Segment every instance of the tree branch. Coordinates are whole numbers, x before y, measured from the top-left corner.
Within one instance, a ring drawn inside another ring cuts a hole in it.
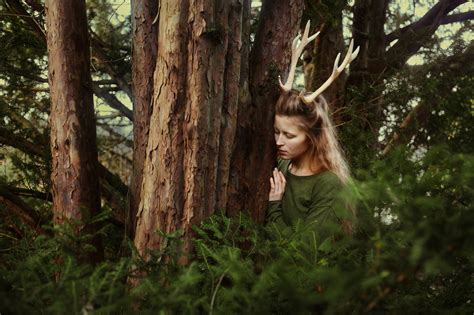
[[[440,0],[437,4],[430,9],[424,16],[417,21],[409,25],[402,28],[396,30],[386,36],[386,43],[388,44],[392,41],[399,38],[409,30],[413,31],[417,31],[422,29],[426,27],[434,25],[435,23],[442,24],[452,23],[453,22],[439,23],[444,19],[442,16],[448,17],[446,15],[457,7],[467,2],[467,0]]]
[[[18,0],[4,0],[7,6],[9,11],[22,19],[30,28],[35,36],[41,41],[46,42],[46,35],[43,29],[33,16],[30,15],[23,6]]]
[[[91,85],[93,91],[95,95],[107,102],[108,105],[113,108],[117,110],[121,113],[131,121],[133,122],[133,112],[129,109],[115,97],[115,95],[110,94],[94,82]]]
[[[418,21],[407,27],[400,37],[397,43],[390,48],[386,53],[384,59],[387,60],[385,68],[389,70],[383,75],[386,77],[404,66],[409,58],[418,52],[419,49],[424,46],[438,28],[442,19],[450,12],[460,5],[466,2],[468,0],[441,0]]]
[[[124,91],[131,100],[133,100],[132,94],[132,90],[130,85],[123,77],[119,76],[115,70],[112,66],[111,62],[107,56],[107,54],[96,35],[92,35],[91,38],[91,46],[92,50],[91,50],[93,58],[99,61],[106,71],[123,91]]]
[[[474,19],[474,11],[469,11],[467,12],[449,15],[441,19],[440,24],[441,25],[443,25],[457,22],[461,22],[469,20]]]
[[[31,206],[26,203],[20,198],[11,193],[6,187],[0,185],[0,204],[5,205],[7,209],[8,209],[22,220],[26,224],[35,230],[38,234],[44,234],[45,232],[41,227],[41,221],[35,210]]]
[[[3,127],[0,127],[0,143],[10,146],[28,154],[40,157],[44,157],[49,154],[49,150],[45,150],[42,146],[24,139]],[[118,191],[121,195],[125,196],[128,191],[128,187],[121,181],[120,177],[114,174],[104,166],[100,162],[98,166],[99,175]]]
[[[33,190],[24,188],[9,187],[8,190],[13,194],[18,196],[31,197],[47,201],[52,202],[52,194]]]
[[[92,48],[92,53],[93,57],[100,61],[104,66],[106,73],[110,75],[116,84],[127,94],[130,99],[132,99],[132,93],[130,85],[126,81],[125,79],[118,75],[111,65],[108,59],[106,51],[102,48],[101,41],[95,34],[90,40]],[[32,17],[24,7],[19,0],[5,0],[7,4],[9,11],[22,19],[30,28],[37,38],[39,38],[46,46],[46,34],[34,17]],[[122,104],[118,100],[114,99],[116,97],[108,97],[101,93],[98,97],[102,98],[108,102],[111,107],[115,108],[129,118],[131,118],[125,114],[126,111],[120,110]],[[28,1],[28,5],[33,3],[34,7],[32,7],[35,11],[44,12],[44,8],[40,11],[40,4],[34,1],[32,2]]]
[[[431,100],[428,102],[424,102],[419,104],[412,110],[408,114],[400,125],[397,131],[394,132],[382,152],[382,156],[388,154],[395,146],[406,143],[417,133],[420,128],[420,125],[424,125],[428,121],[433,104]],[[442,72],[446,72],[450,75],[464,75],[470,71],[471,67],[464,66],[474,59],[474,45],[472,42],[465,51],[464,53],[457,55],[451,56],[441,61],[432,63],[428,67],[422,66],[420,77],[423,78],[429,73],[434,73],[438,74]],[[456,80],[453,80],[453,85],[455,85]]]

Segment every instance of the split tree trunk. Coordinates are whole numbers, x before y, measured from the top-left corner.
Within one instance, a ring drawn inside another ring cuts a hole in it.
[[[95,118],[91,85],[89,46],[85,2],[84,0],[46,0],[46,9],[47,39],[49,67],[49,79],[51,99],[51,107],[50,124],[51,128],[52,180],[54,223],[59,224],[70,222],[83,221],[78,227],[78,232],[90,233],[94,232],[94,226],[84,223],[100,211],[100,202]],[[97,260],[102,256],[100,240],[96,237],[92,243],[96,249],[96,253],[85,253],[88,259]]]

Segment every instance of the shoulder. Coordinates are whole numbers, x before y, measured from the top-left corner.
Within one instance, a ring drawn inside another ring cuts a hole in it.
[[[314,193],[318,195],[330,195],[335,196],[344,189],[344,185],[337,175],[330,171],[326,171],[316,176],[315,187]]]

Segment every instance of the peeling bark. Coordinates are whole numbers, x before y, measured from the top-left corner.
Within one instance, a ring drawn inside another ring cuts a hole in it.
[[[84,225],[85,221],[100,212],[100,204],[96,139],[96,131],[89,64],[89,46],[85,2],[77,0],[69,0],[59,1],[47,0],[46,5],[46,15],[49,76],[51,101],[51,113],[50,118],[51,134],[52,172],[51,177],[52,183],[54,223],[61,224],[78,220],[84,222],[79,227],[79,232],[92,233],[95,227],[91,225]],[[101,241],[96,237],[91,244],[96,248],[96,253],[89,253],[87,259],[92,260],[100,259],[102,255]]]
[[[134,0],[132,3],[132,33],[133,38],[132,61],[132,85],[134,97],[134,115],[135,119],[133,127],[134,140],[133,155],[133,171],[130,184],[129,205],[129,222],[127,229],[131,238],[133,238],[136,222],[136,215],[139,204],[142,183],[146,149],[149,131],[150,119],[152,109],[153,85],[153,75],[156,65],[157,43],[157,25],[152,23],[158,12],[158,2],[155,0]]]
[[[157,229],[168,233],[176,230],[179,224],[183,210],[183,135],[182,126],[184,118],[186,67],[187,60],[186,53],[187,36],[186,31],[188,2],[169,0],[160,2],[159,12],[160,16],[158,31],[158,42],[167,44],[158,46],[157,59],[154,79],[153,110],[150,120],[150,132],[147,145],[140,202],[136,217],[137,221],[134,242],[140,255],[147,257],[147,249],[156,249],[163,245],[165,240],[156,233]]]

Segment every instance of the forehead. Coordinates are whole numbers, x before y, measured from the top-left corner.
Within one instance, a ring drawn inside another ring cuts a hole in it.
[[[294,116],[275,115],[275,117],[274,126],[280,130],[284,130],[283,131],[296,133],[297,132],[303,132],[303,130],[301,126],[301,122],[299,118]]]

